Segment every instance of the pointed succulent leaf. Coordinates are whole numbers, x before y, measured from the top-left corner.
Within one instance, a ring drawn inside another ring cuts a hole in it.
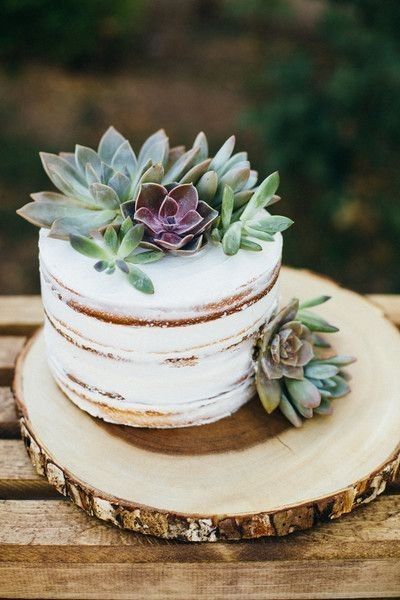
[[[298,320],[308,327],[312,331],[318,332],[333,333],[339,331],[338,327],[331,325],[325,320],[318,315],[304,310],[299,310],[298,315]]]
[[[339,367],[347,366],[348,365],[356,361],[355,357],[348,355],[337,355],[326,359],[319,359],[315,361],[313,361],[313,364],[328,364],[335,365]]]
[[[168,169],[175,163],[178,158],[184,154],[186,150],[185,146],[181,145],[182,146],[178,146],[171,148],[170,149],[168,155],[168,161],[167,159],[166,169]]]
[[[85,208],[65,203],[61,201],[56,202],[50,201],[44,201],[40,202],[30,202],[18,210],[17,213],[28,221],[37,226],[46,228],[50,228],[55,220],[68,216],[78,218],[85,216],[90,212]]]
[[[235,144],[235,136],[234,135],[230,136],[214,156],[210,165],[210,170],[214,170],[218,172],[225,164],[232,154]]]
[[[94,183],[100,183],[101,181],[101,168],[100,170],[100,174],[98,174],[90,163],[88,163],[85,169],[85,173],[86,181],[89,186]]]
[[[68,239],[69,234],[75,234],[86,235],[96,230],[103,228],[114,220],[115,216],[115,211],[107,210],[101,210],[97,211],[89,210],[85,214],[75,218],[69,216],[60,218],[54,221],[49,232],[49,237],[60,239]]]
[[[250,170],[249,178],[248,179],[245,184],[243,188],[243,190],[251,190],[256,185],[258,178],[258,172],[255,170]],[[270,205],[273,203],[271,202],[268,204]]]
[[[141,148],[138,157],[137,161],[140,166],[144,164],[151,158],[151,148],[155,146],[156,144],[160,144],[160,149],[162,144],[168,143],[168,138],[164,130],[160,129],[146,139]]]
[[[228,185],[224,186],[220,215],[221,213],[221,223],[223,231],[227,230],[230,224],[233,210],[234,202],[234,196],[232,188]]]
[[[154,287],[152,282],[150,278],[139,268],[134,266],[130,266],[129,270],[128,279],[129,283],[134,287],[143,293],[152,294],[154,293]]]
[[[88,193],[85,187],[83,178],[77,169],[60,156],[53,154],[41,152],[40,157],[45,171],[55,186],[67,195],[76,195],[79,197],[86,197]]]
[[[240,247],[242,249],[250,251],[258,251],[256,252],[262,251],[262,246],[259,244],[250,240],[245,237],[242,236]]]
[[[83,206],[78,200],[68,197],[63,194],[61,194],[54,192],[39,192],[30,194],[30,197],[36,202],[52,202],[57,203],[66,204],[70,206]]]
[[[76,162],[75,153],[71,152],[61,152],[60,151],[59,156],[68,162],[74,170],[76,167]]]
[[[235,191],[240,191],[243,187],[248,179],[250,171],[249,167],[234,167],[229,171],[220,179],[220,183],[228,185]]]
[[[247,225],[244,225],[244,229],[246,233],[249,236],[254,237],[261,240],[270,242],[274,241],[274,237],[272,234],[265,232],[261,230],[255,229],[252,228]]]
[[[227,231],[224,235],[222,241],[222,246],[225,254],[230,255],[235,255],[239,250],[241,241],[242,227],[240,222],[237,222],[230,225]]]
[[[211,203],[214,197],[217,190],[218,184],[218,176],[215,171],[209,170],[202,176],[196,185],[200,199],[207,203]]]
[[[158,261],[166,255],[162,251],[154,251],[150,250],[150,251],[137,252],[132,253],[124,259],[125,261],[132,264],[147,264]]]
[[[193,148],[199,148],[199,151],[197,157],[201,162],[207,158],[208,158],[208,142],[206,136],[203,131],[198,133],[200,134],[197,135],[193,144]]]
[[[306,379],[301,380],[285,378],[286,387],[297,409],[300,405],[307,408],[314,408],[320,405],[321,397],[318,388]]]
[[[322,295],[321,296],[313,298],[303,302],[299,305],[299,308],[302,309],[314,307],[322,304],[330,300],[332,296]]]
[[[284,216],[276,215],[271,216],[266,216],[256,219],[248,221],[246,224],[253,229],[259,230],[263,231],[272,235],[278,232],[282,232],[289,228],[293,224],[293,220],[290,219]]]
[[[263,406],[267,413],[271,414],[279,405],[281,397],[281,387],[278,380],[268,380],[259,364],[257,369],[255,378],[257,391],[258,395]]]
[[[84,255],[91,258],[96,258],[106,260],[110,258],[110,256],[106,249],[99,245],[94,240],[84,236],[80,235],[73,234],[69,237],[71,245],[75,250]]]
[[[180,179],[179,183],[191,183],[195,184],[200,178],[207,170],[212,159],[207,159],[195,165],[185,173],[183,177]]]
[[[234,194],[234,208],[235,210],[244,206],[249,201],[253,194],[253,191],[249,190],[243,190]]]
[[[310,377],[323,380],[334,376],[338,374],[339,368],[331,364],[327,364],[309,363],[305,368],[305,373],[306,377]]]
[[[254,217],[260,209],[265,208],[271,201],[279,185],[279,176],[278,172],[274,172],[263,181],[257,189],[250,200],[241,216],[241,220],[244,221],[248,220]]]
[[[86,175],[86,166],[90,165],[96,173],[100,176],[101,172],[101,160],[97,153],[91,148],[79,145],[76,145],[75,152],[76,167],[80,171],[82,175]]]
[[[249,167],[248,157],[247,152],[238,152],[231,156],[232,157],[228,160],[226,162],[219,170],[220,177],[221,176],[222,176],[234,167],[243,162],[247,162]]]
[[[163,179],[163,183],[171,183],[179,180],[187,169],[191,167],[200,150],[198,147],[197,148],[193,148],[186,152],[179,158],[177,160],[165,174]]]
[[[131,187],[131,181],[127,176],[120,172],[116,172],[110,179],[107,185],[112,188],[116,193],[118,197],[120,202],[128,201]]]
[[[130,217],[129,216],[125,218],[121,225],[119,233],[122,241],[122,239],[128,231],[130,229],[133,227],[133,223]]]
[[[122,171],[125,166],[130,176],[132,176],[135,172],[137,164],[137,160],[134,152],[128,140],[125,140],[119,147],[115,153],[112,160],[111,165],[114,170],[118,171]]]
[[[111,251],[114,255],[117,252],[118,248],[118,237],[115,229],[112,225],[108,225],[106,229],[104,235],[104,240],[107,246]]]
[[[125,139],[115,128],[111,126],[107,130],[103,135],[100,141],[98,148],[98,153],[100,157],[106,164],[110,165],[115,154],[118,149],[125,140]]]
[[[160,164],[156,164],[150,166],[145,170],[140,179],[137,185],[137,190],[139,190],[140,185],[144,183],[161,183],[164,176],[164,167]]]
[[[128,230],[121,242],[120,246],[118,250],[118,256],[123,259],[130,255],[135,249],[139,244],[143,237],[144,227],[141,223]]]
[[[293,406],[282,391],[280,401],[279,408],[282,413],[295,427],[300,428],[302,425],[302,421],[299,415]]]
[[[90,185],[90,192],[92,196],[95,200],[98,207],[110,209],[118,209],[119,205],[119,199],[117,194],[113,188],[109,186],[105,185],[101,183],[94,183]]]

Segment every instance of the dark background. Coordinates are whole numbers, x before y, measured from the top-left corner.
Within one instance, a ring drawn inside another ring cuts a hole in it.
[[[400,292],[400,181],[400,2],[394,0],[73,0],[1,0],[0,11],[0,293],[37,293],[37,230],[15,215],[16,208],[26,203],[30,192],[53,188],[41,169],[37,151],[71,151],[75,143],[96,146],[99,136],[111,123],[129,138],[135,148],[153,131],[164,126],[173,142],[190,144],[198,130],[206,131],[214,151],[232,132],[237,133],[239,149],[248,149],[252,163],[263,177],[279,168],[283,201],[278,211],[295,219],[295,225],[285,235],[285,263],[321,271],[351,288],[367,292]]]

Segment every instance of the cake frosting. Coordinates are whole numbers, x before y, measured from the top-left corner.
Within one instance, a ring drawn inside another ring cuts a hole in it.
[[[100,274],[93,269],[93,260],[75,252],[66,241],[50,238],[47,230],[41,230],[39,246],[42,295],[45,312],[45,336],[49,366],[58,384],[68,397],[82,409],[109,422],[142,427],[173,427],[205,424],[230,415],[254,395],[252,351],[258,330],[276,309],[278,298],[278,278],[281,260],[282,236],[277,232],[273,242],[261,242],[262,252],[239,251],[235,256],[226,256],[219,246],[209,243],[199,252],[191,256],[167,256],[161,261],[146,265],[146,272],[154,282],[154,295],[145,295],[131,287],[122,273]]]

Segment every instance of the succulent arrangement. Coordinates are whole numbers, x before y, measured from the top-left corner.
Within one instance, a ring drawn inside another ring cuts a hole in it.
[[[342,397],[350,392],[348,381],[351,377],[343,368],[356,360],[351,356],[334,354],[330,345],[319,333],[335,333],[338,329],[308,309],[328,301],[330,296],[322,296],[300,304],[298,299],[294,299],[266,324],[261,333],[256,346],[255,378],[258,395],[265,409],[269,414],[279,408],[285,417],[296,427],[302,426],[302,418],[311,418],[314,414],[327,415],[332,413],[331,399]]]
[[[127,222],[134,229],[139,223],[143,226],[130,235],[139,241],[135,255],[147,250],[154,252],[150,260],[157,260],[167,253],[175,255],[196,253],[208,242],[220,244],[227,255],[234,255],[240,250],[262,251],[262,245],[255,240],[272,241],[275,234],[288,228],[293,222],[286,217],[269,215],[264,209],[281,199],[276,194],[279,183],[278,173],[274,173],[257,186],[257,172],[251,169],[246,152],[234,153],[235,137],[231,135],[213,157],[209,156],[208,141],[203,131],[197,135],[191,148],[187,150],[184,146],[170,147],[168,137],[163,129],[148,137],[136,155],[129,141],[111,126],[101,138],[97,150],[77,144],[74,153],[62,152],[58,154],[40,153],[44,169],[59,192],[41,192],[32,194],[32,200],[16,212],[37,226],[49,229],[49,236],[69,240],[75,249],[88,255],[106,262],[105,272],[110,273],[123,265],[115,260],[131,262],[119,255],[116,260],[109,256],[115,239],[123,245],[122,237],[128,235]],[[149,293],[154,286],[133,284],[138,278],[132,277],[129,281],[137,288]],[[147,255],[140,262],[149,262],[151,256]],[[96,246],[104,251],[94,250]]]

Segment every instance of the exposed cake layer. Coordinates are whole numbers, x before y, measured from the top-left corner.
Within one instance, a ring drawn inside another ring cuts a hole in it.
[[[147,296],[132,288],[120,272],[109,276],[97,273],[93,268],[93,261],[78,254],[66,242],[49,238],[43,231],[40,238],[40,259],[43,303],[46,311],[45,334],[50,367],[59,384],[72,401],[91,414],[109,421],[136,426],[171,427],[200,424],[216,420],[237,410],[254,392],[251,357],[255,334],[276,307],[282,239],[278,233],[274,242],[263,244],[263,251],[258,253],[240,252],[232,257],[226,256],[220,248],[210,244],[200,253],[191,257],[167,257],[161,261],[144,267],[154,283],[155,295]]]

